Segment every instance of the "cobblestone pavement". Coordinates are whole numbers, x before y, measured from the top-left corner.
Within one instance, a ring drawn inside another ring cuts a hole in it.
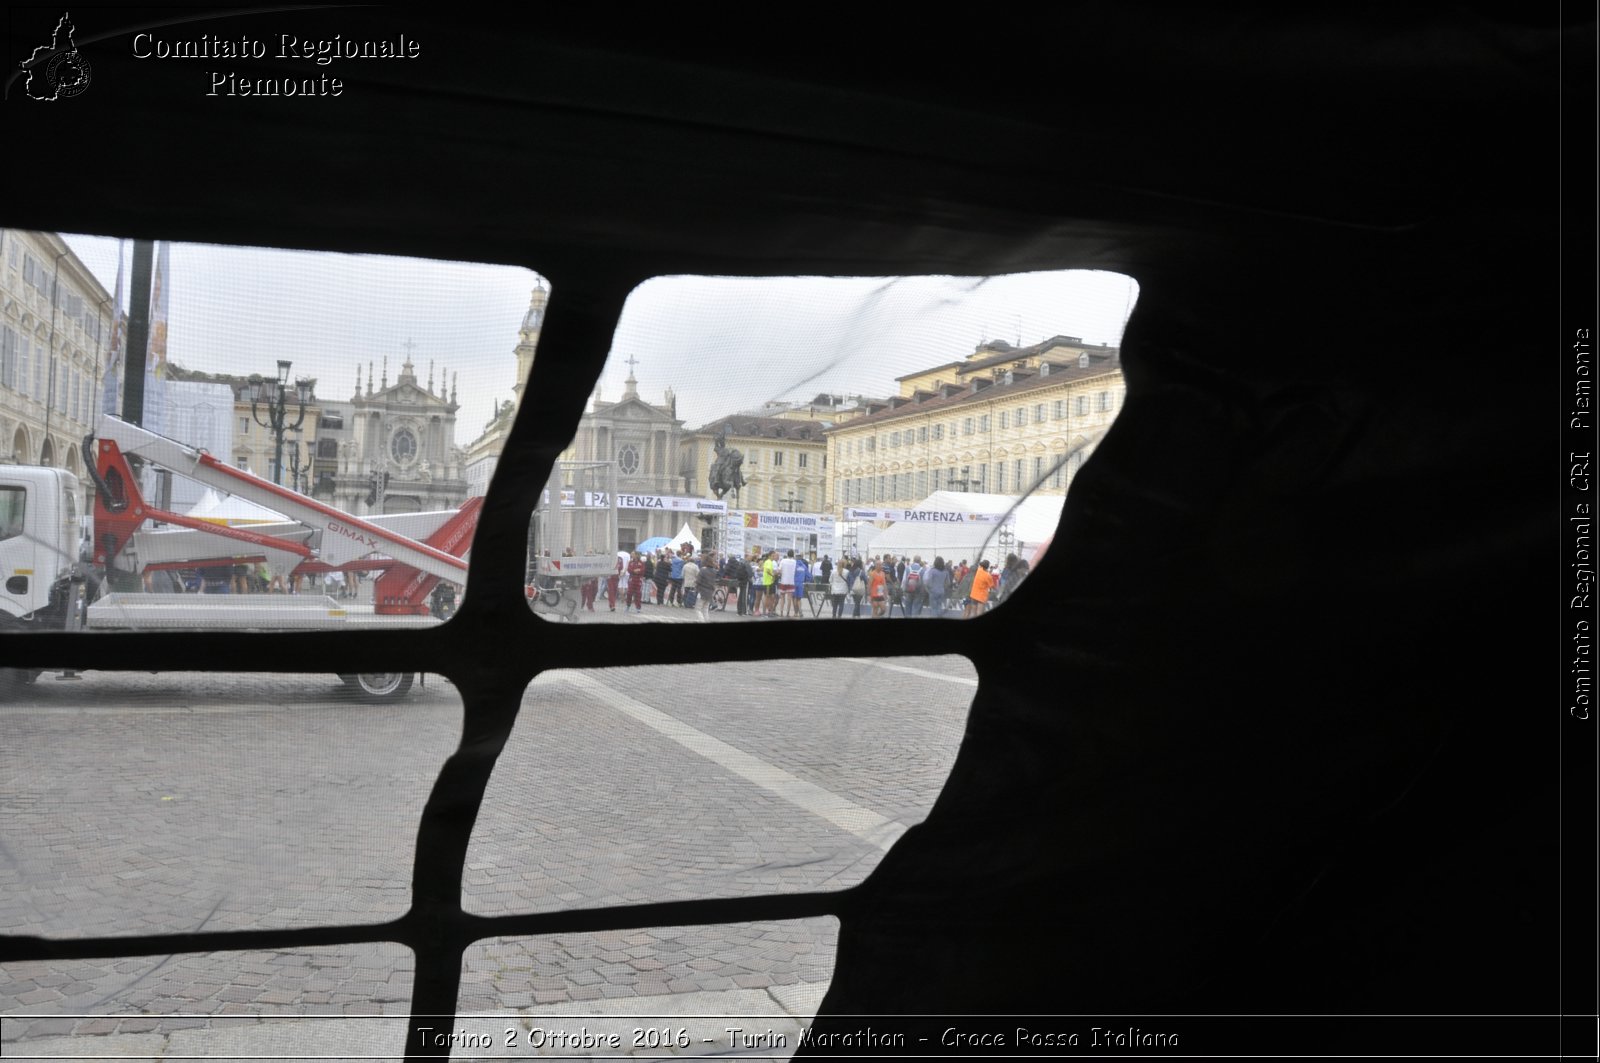
[[[377,706],[349,700],[332,676],[90,674],[78,683],[42,679],[6,709],[7,739],[0,751],[0,932],[66,937],[343,924],[392,918],[408,909],[416,824],[436,772],[459,738],[461,704],[449,684],[435,677],[401,704]],[[970,664],[951,658],[780,662],[758,666],[702,665],[548,673],[531,686],[469,844],[463,907],[492,914],[845,887],[863,879],[901,828],[922,818],[949,772],[976,681]],[[173,1030],[223,1017],[289,1014],[407,1015],[413,956],[398,944],[0,965],[0,1011],[5,1043],[73,1034],[119,1036]],[[831,973],[835,920],[779,922],[482,941],[466,955],[459,1009],[483,1011],[822,985]]]

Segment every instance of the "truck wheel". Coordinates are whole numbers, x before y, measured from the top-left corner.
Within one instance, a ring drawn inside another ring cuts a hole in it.
[[[413,677],[411,673],[353,673],[340,674],[339,678],[348,686],[359,692],[364,699],[374,701],[393,701],[402,698],[412,685]]]

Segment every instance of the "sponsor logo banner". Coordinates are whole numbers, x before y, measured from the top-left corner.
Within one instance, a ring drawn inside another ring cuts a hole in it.
[[[765,528],[814,532],[825,526],[831,531],[833,522],[830,516],[815,514],[783,513],[747,511],[746,512],[730,514],[730,518],[740,519],[744,528]]]
[[[774,513],[761,511],[729,512],[724,531],[725,550],[742,554],[752,547],[793,549],[831,554],[836,550],[835,523],[831,516],[823,514]]]
[[[586,555],[539,559],[539,570],[542,575],[577,577],[609,576],[615,571],[616,559],[614,555]]]
[[[1006,513],[970,513],[925,509],[885,509],[845,508],[845,520],[885,520],[895,522],[960,524],[981,524],[990,525],[1002,523],[1006,518]]]

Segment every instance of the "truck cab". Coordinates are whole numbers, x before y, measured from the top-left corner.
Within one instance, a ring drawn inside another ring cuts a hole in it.
[[[73,580],[79,575],[79,552],[82,536],[79,480],[75,474],[58,468],[23,466],[0,466],[0,622],[10,626],[46,621],[59,628],[65,619]]]

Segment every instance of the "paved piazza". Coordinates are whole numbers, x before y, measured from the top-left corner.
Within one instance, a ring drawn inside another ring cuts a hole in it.
[[[434,676],[402,703],[381,707],[348,700],[334,676],[89,673],[74,682],[46,676],[7,706],[0,775],[0,931],[60,937],[331,925],[396,917],[408,909],[416,825],[436,773],[460,736],[460,702],[450,684]],[[900,833],[927,813],[953,762],[977,679],[965,659],[946,658],[675,666],[548,673],[531,686],[468,847],[463,907],[487,915],[658,901],[836,889],[862,881]],[[414,958],[399,944],[0,965],[0,1022],[5,1044],[59,1045],[69,1035],[80,1051],[122,1054],[118,1039],[215,1026],[222,1016],[349,1015],[392,1025],[409,1013]],[[514,1013],[637,1002],[662,1015],[690,994],[723,994],[729,1005],[765,999],[816,1001],[830,976],[837,923],[813,920],[485,940],[465,956],[460,1011]]]

